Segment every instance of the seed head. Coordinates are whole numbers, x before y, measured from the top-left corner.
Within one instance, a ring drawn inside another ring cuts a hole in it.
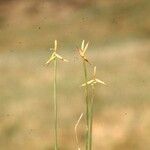
[[[48,64],[52,61],[56,59],[59,59],[65,62],[68,62],[68,60],[63,58],[63,57],[56,53],[57,49],[57,44],[58,46],[57,41],[56,39],[54,42],[54,48],[50,48],[50,50],[54,51],[53,52],[49,59],[48,60],[45,64]]]
[[[105,82],[101,81],[100,79],[96,78],[96,66],[94,67],[93,78],[85,83],[82,84],[82,86],[90,85],[93,86],[98,83],[101,84],[106,85]]]
[[[85,54],[89,44],[89,42],[85,44],[85,43],[84,39],[81,44],[81,47],[79,48],[77,48],[79,52],[79,54],[83,60],[89,63],[90,64],[91,64],[87,58],[86,58]]]

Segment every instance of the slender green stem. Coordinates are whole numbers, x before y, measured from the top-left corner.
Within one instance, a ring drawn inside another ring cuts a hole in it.
[[[58,130],[57,132],[58,128],[58,119],[57,112],[58,114],[57,109],[57,60],[55,57],[54,64],[54,127],[55,141],[55,150],[58,150],[58,134],[57,136]]]
[[[89,150],[92,150],[92,133],[93,119],[93,103],[95,95],[95,93],[94,84],[92,87],[92,92],[90,104],[89,117]]]
[[[84,74],[86,86],[85,87],[85,92],[86,106],[86,150],[89,150],[89,139],[88,141],[89,137],[89,107],[88,92],[88,87],[87,83],[88,79],[87,74],[86,62],[83,60]]]

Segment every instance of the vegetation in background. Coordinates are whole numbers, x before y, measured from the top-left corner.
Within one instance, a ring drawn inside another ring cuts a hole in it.
[[[67,1],[34,1],[26,1],[22,0],[20,1],[14,1],[2,4],[0,7],[1,12],[0,15],[0,28],[1,32],[0,37],[0,50],[32,50],[47,49],[49,41],[53,39],[58,39],[64,46],[72,47],[71,40],[76,42],[79,40],[85,39],[94,41],[95,46],[103,45],[107,45],[116,42],[121,42],[139,39],[144,39],[149,38],[150,28],[150,23],[147,14],[149,14],[150,8],[150,0],[146,0],[128,1],[130,0],[122,1],[110,0],[108,1],[104,0],[100,1],[96,0],[92,2],[92,4],[85,5],[86,1],[82,1],[84,2],[83,6],[79,1],[78,5],[72,5]],[[75,0],[71,2],[75,3]],[[62,35],[58,37],[57,35]]]

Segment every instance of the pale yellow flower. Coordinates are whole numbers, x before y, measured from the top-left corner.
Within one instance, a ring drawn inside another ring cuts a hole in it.
[[[50,50],[54,51],[48,60],[45,64],[48,64],[55,59],[59,59],[65,62],[68,62],[68,60],[63,58],[63,57],[56,53],[57,49],[57,40],[55,40],[54,43],[54,48],[50,48]]]

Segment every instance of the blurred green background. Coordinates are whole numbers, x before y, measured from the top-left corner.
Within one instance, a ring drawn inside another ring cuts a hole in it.
[[[76,50],[76,46],[80,46],[82,38],[90,42],[89,48],[87,54],[92,63],[97,65],[97,76],[108,84],[105,86],[97,86],[94,108],[93,145],[94,150],[150,150],[150,74],[150,21],[149,17],[150,11],[150,0],[64,0],[0,0],[0,150],[14,150],[18,149],[25,150],[52,150],[54,145],[53,134],[53,72],[52,65],[46,66],[44,65],[50,54],[49,48],[53,45],[53,41],[57,39],[59,43],[59,53],[69,59],[70,63],[59,63],[59,72],[58,79],[59,85],[58,89],[59,119],[59,141],[61,150],[66,150],[77,149],[75,139],[74,126],[80,114],[85,111],[84,93],[80,86],[83,81],[83,74],[81,62]],[[79,138],[81,148],[84,149],[85,120],[85,115],[78,128]],[[92,74],[92,67],[89,66],[89,79]]]

